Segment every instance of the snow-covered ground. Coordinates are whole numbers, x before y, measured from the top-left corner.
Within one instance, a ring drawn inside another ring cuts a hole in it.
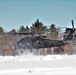
[[[67,74],[72,75],[76,75],[76,55],[50,55],[42,56],[38,56],[30,54],[28,55],[14,56],[0,56],[0,75],[56,75],[61,74],[59,75],[63,74],[65,75]]]

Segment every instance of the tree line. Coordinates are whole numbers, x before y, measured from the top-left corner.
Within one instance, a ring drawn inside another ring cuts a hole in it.
[[[41,22],[40,22],[38,18],[32,25],[31,27],[26,26],[26,28],[24,25],[20,26],[21,27],[17,30],[13,29],[9,32],[15,33],[18,32],[16,33],[21,33],[34,32],[35,33],[36,32],[49,31],[53,33],[58,33],[58,27],[57,29],[54,23],[49,26],[49,28]]]

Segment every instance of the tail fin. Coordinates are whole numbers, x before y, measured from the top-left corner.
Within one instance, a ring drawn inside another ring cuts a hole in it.
[[[73,38],[73,36],[74,30],[70,30],[69,34],[67,36],[64,40],[72,40]]]
[[[67,28],[66,31],[67,33],[69,30],[69,33],[65,39],[63,40],[72,40],[74,37],[74,35],[73,35],[75,31],[73,20],[72,21],[72,28]]]

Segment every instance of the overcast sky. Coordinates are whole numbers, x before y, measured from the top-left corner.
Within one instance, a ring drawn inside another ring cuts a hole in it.
[[[0,0],[0,26],[2,27],[7,31],[8,31],[14,28],[17,29],[22,25],[27,26],[32,26],[32,22],[33,23],[37,20],[35,19],[40,19],[40,21],[42,21],[45,25],[49,26],[53,23],[56,24],[57,27],[71,27],[71,20],[73,19],[76,27],[76,0]]]

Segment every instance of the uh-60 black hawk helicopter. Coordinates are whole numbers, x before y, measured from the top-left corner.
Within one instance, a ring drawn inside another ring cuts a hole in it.
[[[33,50],[34,49],[38,49],[45,48],[58,47],[63,51],[64,51],[61,46],[63,46],[67,44],[70,44],[72,42],[69,42],[73,40],[73,38],[75,30],[73,20],[72,21],[72,27],[74,28],[66,28],[66,32],[69,31],[69,34],[62,40],[50,40],[45,37],[47,36],[35,36],[23,38],[14,44],[14,50],[24,50],[28,49],[31,53]],[[34,34],[32,33],[16,33],[14,34],[24,35],[28,34],[26,35],[30,34]]]

